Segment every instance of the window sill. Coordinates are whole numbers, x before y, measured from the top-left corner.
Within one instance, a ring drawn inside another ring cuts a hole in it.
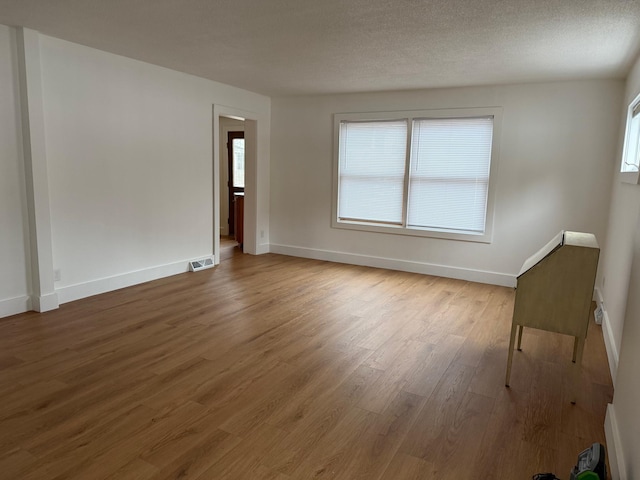
[[[438,230],[422,228],[411,228],[399,226],[351,221],[342,221],[335,219],[332,222],[332,228],[378,233],[419,237],[435,238],[442,239],[480,243],[491,243],[492,239],[491,231],[487,231],[483,234],[466,233],[450,230]]]
[[[640,177],[640,173],[638,172],[620,172],[620,181],[623,183],[633,184],[635,185],[639,184]]]

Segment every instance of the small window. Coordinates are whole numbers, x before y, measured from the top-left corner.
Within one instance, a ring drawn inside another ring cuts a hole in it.
[[[633,183],[638,183],[638,179],[640,167],[640,94],[629,106],[628,110],[624,145],[621,166],[621,172],[623,175],[623,181]]]
[[[232,160],[233,182],[233,187],[244,188],[245,186],[245,147],[244,138],[232,138]]]
[[[335,207],[333,227],[410,235],[429,236],[485,242],[490,242],[493,205],[490,174],[495,168],[497,154],[493,139],[499,129],[500,108],[437,111],[397,112],[370,114],[337,114],[335,118],[336,136]]]

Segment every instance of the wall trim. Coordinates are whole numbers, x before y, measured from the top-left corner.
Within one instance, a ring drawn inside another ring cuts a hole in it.
[[[257,255],[269,253],[271,252],[271,245],[262,243],[257,245],[256,252]]]
[[[616,417],[614,404],[608,404],[605,419],[605,433],[608,451],[607,453],[611,470],[611,478],[614,480],[628,480],[625,466],[624,457],[617,420]]]
[[[516,276],[509,274],[427,263],[341,252],[276,244],[270,244],[270,251],[274,253],[319,260],[403,271],[444,277],[509,287],[514,287],[516,283]]]
[[[17,27],[18,72],[21,113],[21,125],[26,194],[27,214],[29,229],[30,262],[31,270],[32,307],[40,312],[58,308],[57,297],[50,297],[54,291],[52,235],[47,159],[43,106],[43,98],[40,47],[40,37],[38,32],[27,28]]]
[[[603,335],[609,366],[612,382],[615,388],[615,385],[619,360],[619,354],[615,343],[610,321],[608,314],[606,310],[606,304],[602,292],[599,287],[596,287],[594,293],[594,299],[600,307],[601,305],[603,309],[603,320],[602,325]]]
[[[609,365],[613,386],[615,387],[619,358],[619,354],[614,341],[610,320],[606,311],[604,309],[603,322],[603,334]]]
[[[31,298],[32,310],[43,313],[49,311],[59,308],[59,301],[57,292],[53,292],[41,296],[33,295]]]
[[[31,299],[27,294],[22,296],[0,300],[0,318],[18,314],[26,312],[31,310]]]
[[[56,290],[61,304],[123,288],[170,276],[190,271],[189,270],[189,260],[185,260],[148,268],[77,284],[61,287]],[[210,253],[197,256],[192,258],[201,258],[212,255]]]

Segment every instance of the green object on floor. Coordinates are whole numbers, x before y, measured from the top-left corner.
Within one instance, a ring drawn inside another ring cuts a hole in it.
[[[605,447],[599,443],[594,443],[591,447],[585,450],[578,455],[578,460],[576,465],[572,470],[570,476],[570,480],[606,480]]]
[[[570,474],[570,480],[606,480],[607,477],[605,459],[606,455],[605,448],[601,443],[594,443],[591,447],[581,452],[578,456],[577,464],[573,468]],[[541,473],[533,476],[531,480],[559,480],[553,473]]]
[[[576,478],[578,480],[600,480],[600,479],[599,475],[594,472],[588,471],[578,475]]]

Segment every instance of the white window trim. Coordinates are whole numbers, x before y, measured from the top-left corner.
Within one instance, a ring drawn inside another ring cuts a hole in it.
[[[621,156],[619,173],[621,182],[633,184],[640,184],[640,172],[635,172],[623,171],[625,159],[628,154],[629,148],[631,148],[629,144],[630,143],[632,120],[632,114],[634,107],[640,103],[640,93],[630,103],[627,110],[625,131],[622,156]]]
[[[331,224],[333,228],[412,236],[438,238],[485,243],[492,243],[498,164],[502,122],[502,107],[479,107],[477,108],[466,108],[423,110],[356,113],[340,113],[334,114],[334,138],[333,183]],[[413,119],[436,118],[452,118],[493,116],[493,133],[485,229],[484,234],[465,233],[449,230],[440,230],[352,221],[338,220],[339,151],[340,125],[342,121],[390,120],[407,119],[409,128],[408,144],[411,138],[411,127]]]

